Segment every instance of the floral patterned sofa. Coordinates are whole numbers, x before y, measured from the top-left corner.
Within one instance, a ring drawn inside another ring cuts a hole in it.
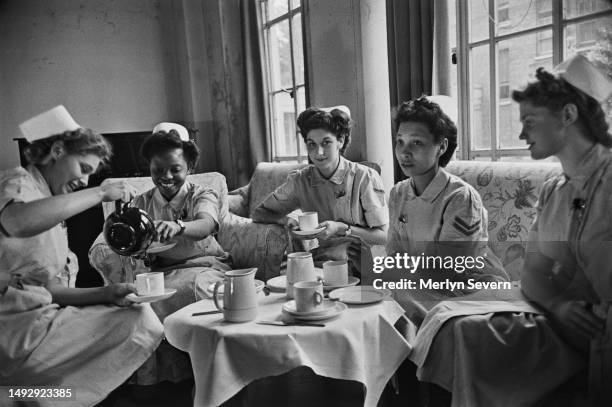
[[[561,165],[553,163],[527,162],[523,163],[464,161],[457,160],[449,163],[447,170],[474,186],[481,195],[489,216],[488,222],[489,244],[496,255],[500,258],[512,280],[519,280],[524,258],[529,228],[535,216],[535,204],[543,182],[561,172]],[[305,164],[259,163],[249,184],[229,193],[229,212],[243,222],[247,222],[253,208],[286,179],[289,172]],[[266,242],[273,242],[274,247],[269,247],[265,250],[274,260],[274,264],[267,263],[269,275],[277,275],[279,262],[287,245],[287,237],[278,225],[270,225]]]

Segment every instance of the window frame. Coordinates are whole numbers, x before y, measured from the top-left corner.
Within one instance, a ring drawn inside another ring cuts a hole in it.
[[[260,15],[261,27],[260,35],[262,36],[263,50],[262,56],[263,60],[265,93],[268,108],[267,123],[266,122],[268,143],[271,154],[271,160],[275,162],[303,162],[308,160],[307,152],[301,144],[301,137],[297,125],[295,132],[297,155],[279,155],[277,146],[278,141],[274,124],[276,116],[274,105],[275,96],[284,92],[289,94],[293,102],[293,109],[296,119],[299,113],[297,94],[303,88],[305,106],[309,105],[308,79],[304,27],[305,20],[304,15],[304,0],[299,1],[299,5],[292,7],[296,0],[287,0],[287,12],[268,20],[269,10],[268,4],[270,0],[256,0],[258,5],[258,11]],[[286,88],[272,89],[272,75],[270,50],[271,42],[270,29],[274,26],[285,21],[288,23],[289,37],[289,45],[291,65],[291,86]],[[302,55],[304,74],[304,82],[299,85],[296,81],[296,68],[294,42],[293,20],[298,14],[301,21],[302,37]],[[264,15],[264,9],[268,15]]]
[[[516,156],[527,156],[531,153],[525,148],[498,148],[498,132],[499,108],[506,100],[498,101],[499,88],[497,58],[498,44],[502,41],[531,34],[552,30],[552,59],[553,67],[563,60],[565,51],[564,38],[566,27],[582,22],[593,21],[601,17],[612,16],[612,9],[604,10],[569,18],[563,17],[563,0],[551,0],[552,6],[552,23],[537,26],[505,34],[496,35],[496,21],[492,16],[496,16],[495,0],[487,0],[489,13],[488,26],[488,38],[476,41],[470,41],[469,34],[469,7],[468,0],[455,0],[456,12],[456,32],[458,56],[457,65],[457,88],[459,104],[459,128],[463,136],[461,141],[462,147],[460,153],[462,159],[472,160],[484,157],[490,157],[492,161],[497,161],[501,158]],[[489,59],[489,83],[491,140],[489,149],[472,149],[471,129],[470,94],[471,90],[470,73],[470,54],[472,49],[484,45],[488,45]],[[540,60],[550,56],[543,55],[536,57]],[[507,22],[501,22],[502,27]]]

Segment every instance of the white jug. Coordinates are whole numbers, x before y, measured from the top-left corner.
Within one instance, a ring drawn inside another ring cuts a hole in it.
[[[254,280],[257,268],[252,269],[232,270],[225,273],[223,281],[215,282],[213,298],[215,305],[218,309],[223,311],[224,319],[229,322],[243,322],[250,321],[256,318],[257,314],[257,295]],[[219,305],[218,296],[218,291],[221,284],[224,284],[223,299],[223,308]]]
[[[287,255],[286,292],[287,299],[294,299],[293,284],[302,281],[317,281],[318,279],[315,271],[312,254],[308,252],[294,252]]]

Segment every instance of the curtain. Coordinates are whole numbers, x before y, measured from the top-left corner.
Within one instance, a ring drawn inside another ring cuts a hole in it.
[[[423,94],[431,95],[432,90],[434,37],[434,2],[429,0],[387,0],[388,53],[389,57],[390,101],[392,107],[397,106],[400,102],[421,96]],[[396,160],[394,160],[395,183],[405,178]]]

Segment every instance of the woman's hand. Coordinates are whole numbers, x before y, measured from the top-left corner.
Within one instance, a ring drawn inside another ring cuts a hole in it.
[[[285,228],[289,230],[290,231],[294,231],[299,230],[299,224],[297,220],[291,217],[288,217],[288,215],[285,219]]]
[[[604,333],[605,327],[605,321],[594,314],[589,304],[584,301],[577,301],[563,301],[553,306],[551,310],[557,322],[570,332],[578,332],[587,337],[592,338]]]
[[[136,194],[135,189],[126,181],[114,181],[107,179],[101,183],[100,188],[102,192],[102,201],[106,202],[120,200],[127,202],[131,201]]]
[[[324,240],[336,237],[342,237],[345,233],[348,228],[347,224],[341,222],[331,221],[326,221],[321,223],[316,227],[319,228],[323,227],[326,229],[321,232],[314,237]]]
[[[175,237],[181,231],[181,227],[177,223],[173,221],[156,221],[156,227],[157,239],[160,243],[164,243],[169,241]]]
[[[129,306],[135,303],[131,302],[125,298],[128,294],[137,292],[134,284],[122,283],[116,283],[105,287],[107,300],[110,303],[121,306]]]

